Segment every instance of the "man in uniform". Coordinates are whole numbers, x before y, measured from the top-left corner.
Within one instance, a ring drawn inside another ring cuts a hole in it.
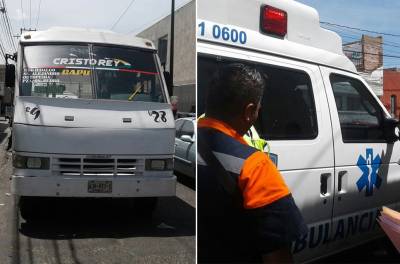
[[[278,170],[265,153],[250,146],[244,141],[243,136],[256,121],[265,84],[265,81],[257,70],[243,64],[236,63],[222,67],[211,83],[207,96],[205,118],[200,119],[198,123],[198,228],[198,263],[245,262],[291,262],[290,246],[293,241],[307,233],[307,228],[290,192]]]

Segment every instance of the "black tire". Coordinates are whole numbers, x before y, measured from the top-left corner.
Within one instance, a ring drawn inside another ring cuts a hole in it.
[[[133,199],[133,212],[132,212],[136,217],[137,218],[147,218],[152,217],[152,215],[156,207],[157,207],[158,197],[139,197]]]
[[[27,221],[31,221],[35,219],[37,217],[37,213],[39,212],[36,211],[37,207],[37,199],[36,197],[32,197],[22,196],[20,197],[19,198],[19,209],[21,217]]]

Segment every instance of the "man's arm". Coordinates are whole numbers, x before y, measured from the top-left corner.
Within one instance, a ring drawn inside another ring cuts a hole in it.
[[[244,165],[239,179],[239,183],[243,196],[243,206],[249,218],[254,225],[252,229],[254,233],[255,242],[259,252],[263,255],[263,259],[275,262],[291,262],[290,246],[293,241],[299,238],[307,233],[307,227],[299,210],[296,205],[292,196],[281,175],[273,163],[266,157],[264,153],[257,152],[248,159]]]

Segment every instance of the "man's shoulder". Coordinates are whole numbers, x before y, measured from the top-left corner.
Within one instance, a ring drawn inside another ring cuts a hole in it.
[[[273,166],[275,169],[276,167],[275,166],[269,157],[267,153],[258,150],[256,151],[255,151],[249,156],[247,158],[245,162],[246,162],[246,166],[253,167],[253,168],[258,167],[264,167],[264,166],[268,167]]]
[[[233,156],[246,160],[248,158],[254,153],[258,151],[257,149],[246,144],[240,142],[234,138],[227,135],[217,130],[210,128],[198,128],[198,137],[201,138],[201,142],[209,144],[210,148],[215,152]]]

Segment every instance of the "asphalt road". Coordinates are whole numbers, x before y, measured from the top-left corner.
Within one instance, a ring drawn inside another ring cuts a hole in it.
[[[152,219],[143,219],[128,210],[124,203],[107,200],[89,200],[53,201],[44,205],[45,214],[38,217],[36,221],[27,222],[19,216],[16,204],[16,198],[10,194],[11,154],[6,151],[8,129],[6,125],[0,122],[0,258],[0,264],[38,263],[42,264],[53,263],[57,264],[66,263],[76,264],[95,263],[195,263],[195,191],[191,188],[179,183],[177,185],[177,193],[176,197],[161,198]]]

